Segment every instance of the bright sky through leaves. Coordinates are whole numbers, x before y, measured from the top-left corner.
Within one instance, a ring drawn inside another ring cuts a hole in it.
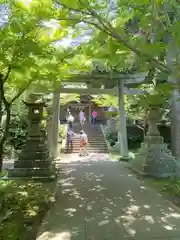
[[[8,7],[5,5],[1,4],[0,7],[0,27],[2,27],[6,22],[7,24],[8,18],[8,13],[7,15],[8,11]]]
[[[76,30],[71,29],[69,32],[69,36],[61,40],[54,42],[53,45],[57,47],[60,46],[64,46],[62,47],[67,48],[77,46],[86,41],[90,40],[91,38],[91,34],[90,30],[85,30],[84,33],[78,34],[80,35],[74,38],[73,35],[73,34]],[[0,27],[2,27],[8,20],[8,6],[4,4],[1,4],[0,7]],[[57,20],[53,19],[52,19],[48,21],[44,21],[43,24],[44,25],[52,30],[55,30],[59,28],[60,26],[59,22]],[[26,1],[22,1],[25,5],[30,4],[32,0],[24,0]],[[80,24],[85,26],[85,24],[84,23]]]

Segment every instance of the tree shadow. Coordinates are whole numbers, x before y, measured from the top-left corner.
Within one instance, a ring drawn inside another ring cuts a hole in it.
[[[61,170],[59,174],[59,189],[56,204],[46,218],[40,230],[38,240],[57,240],[86,239],[90,240],[113,239],[135,239],[139,240],[150,239],[169,239],[176,237],[180,234],[180,211],[175,207],[164,199],[153,189],[146,185],[143,181],[139,180],[125,167],[123,163],[107,161],[97,161],[98,155],[95,154],[87,158],[75,161],[71,161],[61,164]]]

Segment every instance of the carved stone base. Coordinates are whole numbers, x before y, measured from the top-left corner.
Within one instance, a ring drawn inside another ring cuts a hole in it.
[[[155,143],[153,144],[143,143],[140,148],[139,152],[136,156],[131,162],[130,167],[131,167],[133,171],[138,172],[139,174],[148,176],[156,178],[157,178],[180,177],[180,163],[175,160],[171,154],[171,152],[167,150],[167,145],[162,143]]]
[[[19,159],[15,161],[14,164],[14,168],[49,168],[51,164],[51,161],[49,160],[35,160],[23,159]]]
[[[120,156],[119,160],[122,161],[127,162],[131,160],[131,157],[130,156],[126,157]]]
[[[50,168],[26,168],[28,167],[22,168],[15,168],[9,169],[8,174],[8,178],[11,179],[16,179],[20,178],[21,179],[38,180],[54,180],[56,177],[56,172],[54,167],[53,166]]]

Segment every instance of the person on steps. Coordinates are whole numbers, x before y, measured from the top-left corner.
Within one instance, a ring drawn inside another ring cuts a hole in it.
[[[92,111],[92,124],[95,125],[97,116],[97,112],[95,111],[96,110]]]
[[[71,151],[72,153],[73,147],[73,138],[75,134],[70,127],[69,129],[68,127],[67,136],[67,152]]]
[[[88,153],[86,147],[88,143],[88,138],[86,133],[85,135],[85,133],[82,129],[80,132],[80,149],[79,156],[83,156],[88,155]]]
[[[86,119],[85,116],[84,112],[82,109],[79,114],[79,118],[81,127],[83,127],[84,124]]]
[[[69,116],[68,114],[67,119],[68,127],[72,129],[73,125],[74,119],[73,115],[69,112]]]

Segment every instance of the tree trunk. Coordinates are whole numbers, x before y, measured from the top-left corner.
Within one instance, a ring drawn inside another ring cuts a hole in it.
[[[3,156],[4,152],[4,145],[6,141],[8,136],[10,123],[11,111],[10,105],[9,105],[5,107],[6,111],[6,115],[5,126],[4,130],[2,134],[2,136],[0,140],[0,171],[2,171]]]
[[[3,99],[2,92],[3,94],[2,87],[3,89],[3,84],[1,76],[0,77],[0,129],[1,127],[2,122],[3,110]]]
[[[3,145],[0,145],[0,173],[2,171],[3,159]]]
[[[4,128],[1,139],[0,140],[0,173],[2,170],[3,159],[4,149],[4,145],[6,141],[8,136],[10,123],[11,113],[11,105],[8,104],[5,108],[6,112],[5,128]]]
[[[4,145],[6,141],[8,136],[10,123],[11,113],[11,104],[8,102],[7,101],[4,94],[4,88],[2,76],[0,78],[0,90],[1,100],[4,106],[6,114],[5,126],[3,130],[2,128],[2,135],[0,137],[0,173],[2,170],[3,161],[4,149]]]
[[[2,120],[2,114],[3,116],[2,107],[2,103],[3,105],[1,94],[0,96],[0,126],[1,128]]]
[[[179,100],[180,94],[179,90],[173,90],[171,101],[171,138],[172,152],[176,159],[179,159],[180,157],[180,104]]]

